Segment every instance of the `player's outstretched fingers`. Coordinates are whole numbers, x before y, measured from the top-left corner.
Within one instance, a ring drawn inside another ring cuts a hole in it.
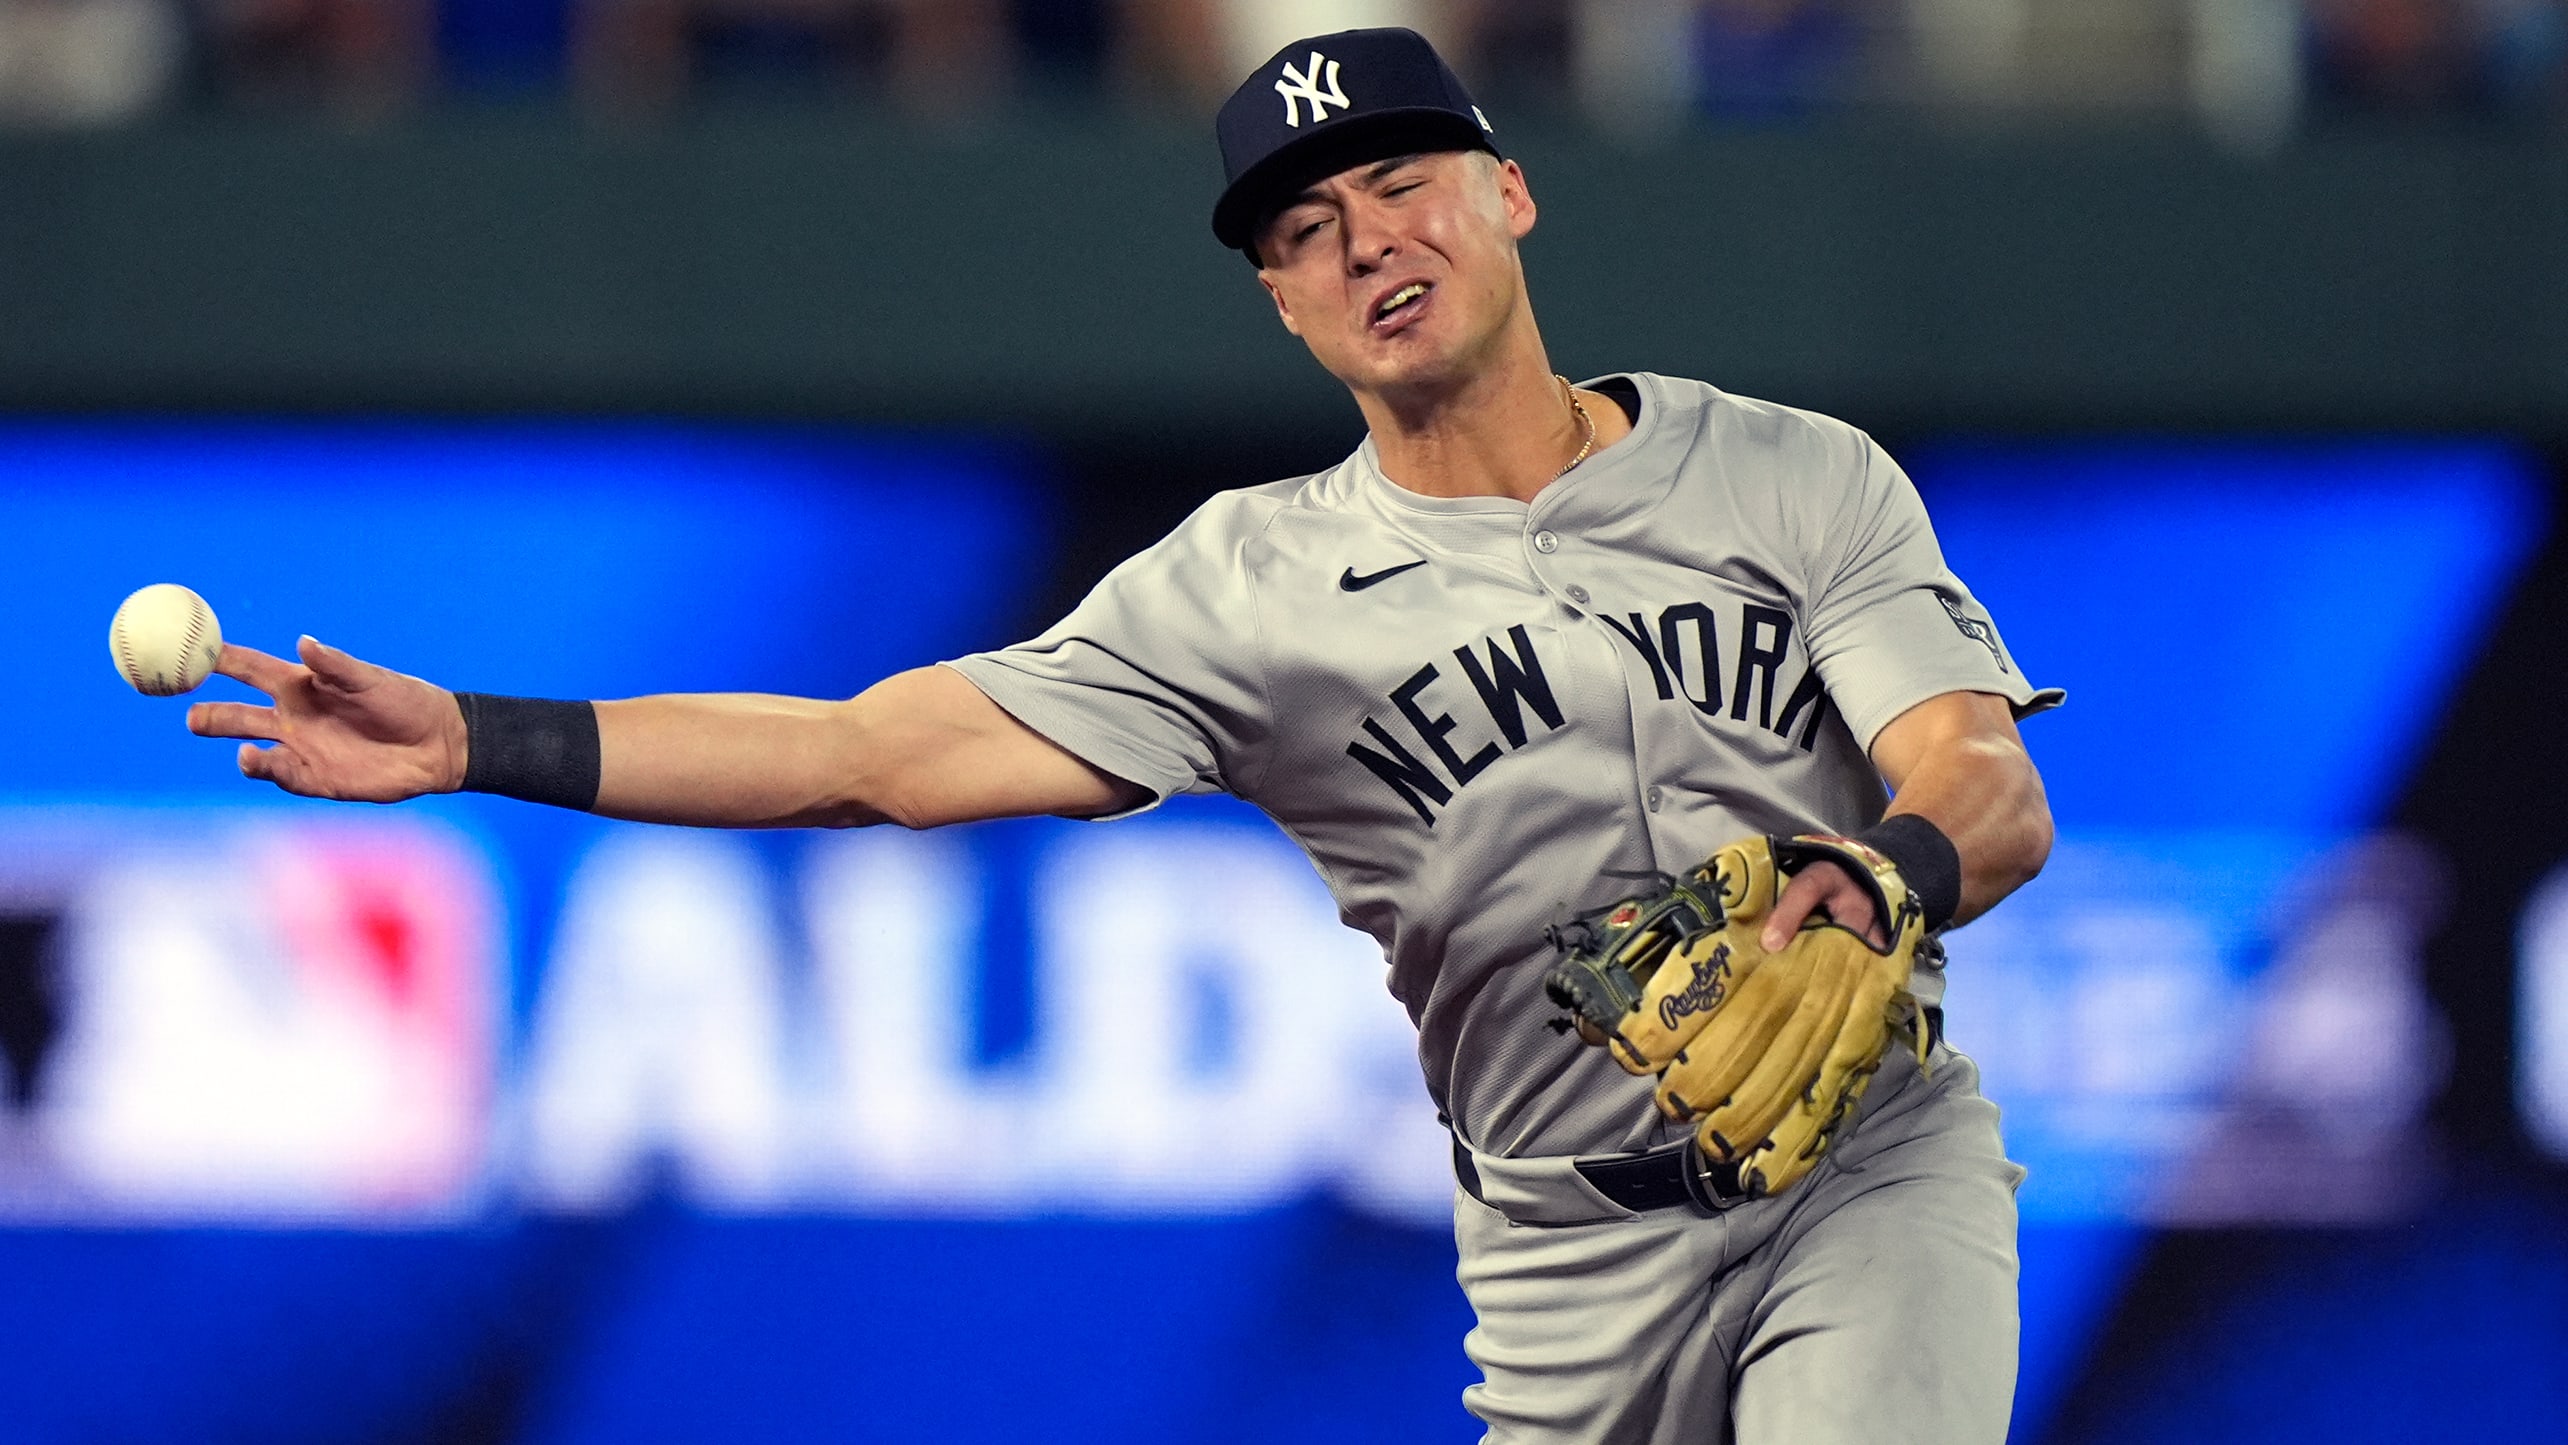
[[[336,692],[351,693],[364,691],[391,675],[388,669],[362,660],[307,635],[298,640],[298,653],[320,686]]]
[[[208,737],[277,741],[281,736],[281,720],[274,708],[236,702],[197,703],[188,710],[187,725],[192,733]]]
[[[274,698],[295,680],[301,670],[295,664],[253,648],[227,642],[221,648],[214,668],[215,672],[242,682]]]
[[[299,796],[333,798],[339,795],[315,783],[307,771],[304,759],[289,748],[282,746],[262,747],[245,742],[238,755],[239,768],[245,777],[272,783],[285,791]]]

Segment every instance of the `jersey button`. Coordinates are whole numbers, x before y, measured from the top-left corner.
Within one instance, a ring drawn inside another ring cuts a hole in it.
[[[1645,797],[1646,805],[1649,811],[1656,812],[1660,810],[1663,800],[1663,793],[1660,787],[1653,785],[1646,790]]]
[[[1590,594],[1581,586],[1573,584],[1566,589],[1568,596],[1575,602],[1582,605],[1587,604],[1590,600]]]
[[[1555,533],[1549,530],[1543,530],[1536,533],[1533,539],[1534,547],[1540,552],[1546,554],[1554,553],[1558,546],[1558,539]]]

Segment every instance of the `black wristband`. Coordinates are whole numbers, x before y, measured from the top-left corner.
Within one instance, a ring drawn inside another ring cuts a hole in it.
[[[1894,815],[1853,836],[1892,862],[1924,906],[1924,927],[1930,932],[1947,926],[1959,907],[1962,888],[1962,868],[1957,849],[1947,835],[1926,817],[1912,813]]]
[[[456,693],[467,733],[467,766],[461,789],[585,811],[595,808],[601,778],[601,747],[594,705],[587,701],[563,701],[468,693]]]

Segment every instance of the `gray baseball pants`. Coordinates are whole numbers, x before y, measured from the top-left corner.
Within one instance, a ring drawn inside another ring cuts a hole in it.
[[[1464,1343],[1485,1380],[1466,1389],[1463,1402],[1487,1427],[1487,1445],[2002,1445],[2011,1413],[2018,1343],[2015,1187],[2023,1171],[2003,1157],[1995,1107],[1980,1095],[1972,1061],[1938,1045],[1929,1072],[1896,1050],[1869,1091],[1858,1120],[1812,1173],[1786,1194],[1710,1212],[1689,1205],[1635,1214],[1602,1197],[1562,1157],[1512,1160],[1474,1154],[1484,1203],[1457,1189],[1458,1276],[1479,1321]]]

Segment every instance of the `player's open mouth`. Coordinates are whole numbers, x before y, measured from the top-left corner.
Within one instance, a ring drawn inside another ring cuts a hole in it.
[[[1396,330],[1418,313],[1432,288],[1431,284],[1423,281],[1406,284],[1376,303],[1370,321],[1371,328],[1379,333]]]

